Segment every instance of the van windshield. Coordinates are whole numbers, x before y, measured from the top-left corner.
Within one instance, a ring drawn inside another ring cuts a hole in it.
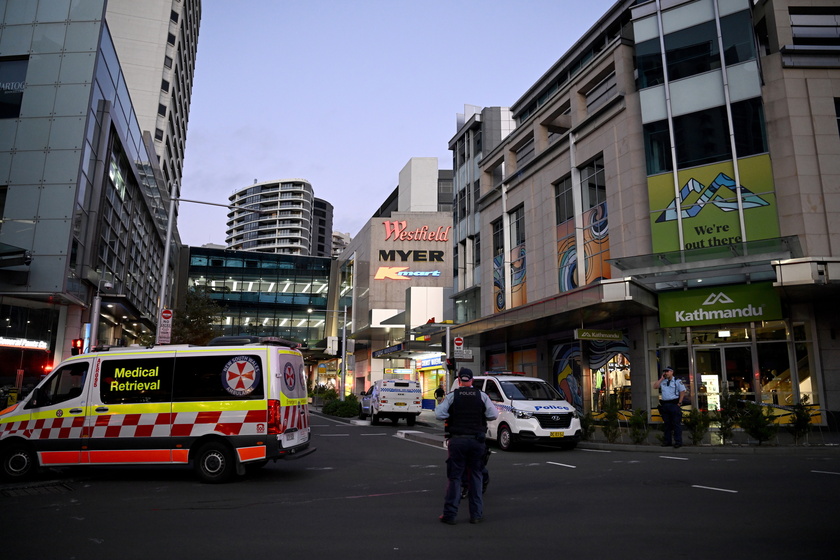
[[[500,383],[503,391],[508,398],[512,400],[537,400],[541,401],[552,400],[563,400],[563,397],[552,387],[548,383],[528,381],[504,381]]]

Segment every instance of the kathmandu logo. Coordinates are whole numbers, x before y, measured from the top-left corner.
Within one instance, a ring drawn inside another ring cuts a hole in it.
[[[732,299],[722,292],[718,293],[711,293],[706,299],[702,305],[713,305],[717,303],[722,303],[724,304],[733,303]]]
[[[680,310],[675,311],[675,320],[679,323],[715,320],[748,319],[761,318],[764,314],[764,305],[755,306],[748,304],[744,307],[740,308],[716,309],[711,310],[703,309],[697,309],[692,311]],[[709,306],[719,304],[729,304],[736,303],[732,299],[723,292],[711,293],[702,303],[703,306]]]
[[[709,204],[725,212],[738,211],[737,195],[739,190],[742,200],[742,205],[745,210],[758,207],[769,206],[769,202],[754,194],[749,190],[742,186],[736,189],[734,180],[723,173],[719,173],[712,183],[707,186],[692,178],[680,189],[679,200],[673,199],[665,211],[660,214],[656,221],[658,223],[677,220],[677,208],[690,204],[688,208],[682,210],[682,218],[687,219],[695,217]]]

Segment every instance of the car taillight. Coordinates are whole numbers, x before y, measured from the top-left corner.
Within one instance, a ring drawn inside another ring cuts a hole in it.
[[[268,421],[267,434],[281,434],[284,430],[281,419],[281,410],[280,401],[276,400],[268,400]]]

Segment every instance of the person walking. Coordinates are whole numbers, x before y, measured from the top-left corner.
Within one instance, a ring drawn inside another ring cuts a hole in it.
[[[680,405],[686,392],[685,386],[681,380],[674,377],[674,371],[672,367],[667,367],[662,370],[662,375],[654,384],[654,388],[660,390],[660,410],[664,424],[664,434],[663,447],[671,447],[673,436],[673,448],[680,448],[682,444],[682,410]]]
[[[442,523],[454,525],[461,499],[462,477],[466,469],[468,475],[468,501],[471,524],[481,523],[484,516],[483,507],[482,474],[486,434],[486,421],[495,419],[499,413],[487,395],[473,386],[473,372],[467,368],[462,368],[458,373],[459,388],[449,393],[435,409],[436,419],[447,421],[450,435],[448,448],[447,471],[447,484],[443,512],[439,519]]]

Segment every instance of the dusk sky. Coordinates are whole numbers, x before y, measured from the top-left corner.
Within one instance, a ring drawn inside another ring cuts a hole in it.
[[[439,169],[452,169],[452,157],[447,144],[456,132],[456,115],[463,112],[465,104],[483,107],[512,105],[614,4],[612,0],[373,0],[204,0],[181,195],[186,199],[226,204],[232,191],[262,181],[302,178],[312,183],[315,195],[334,204],[334,230],[355,234],[397,185],[399,172],[411,157],[438,157]],[[226,209],[184,202],[180,206],[179,232],[185,245],[225,244]]]

